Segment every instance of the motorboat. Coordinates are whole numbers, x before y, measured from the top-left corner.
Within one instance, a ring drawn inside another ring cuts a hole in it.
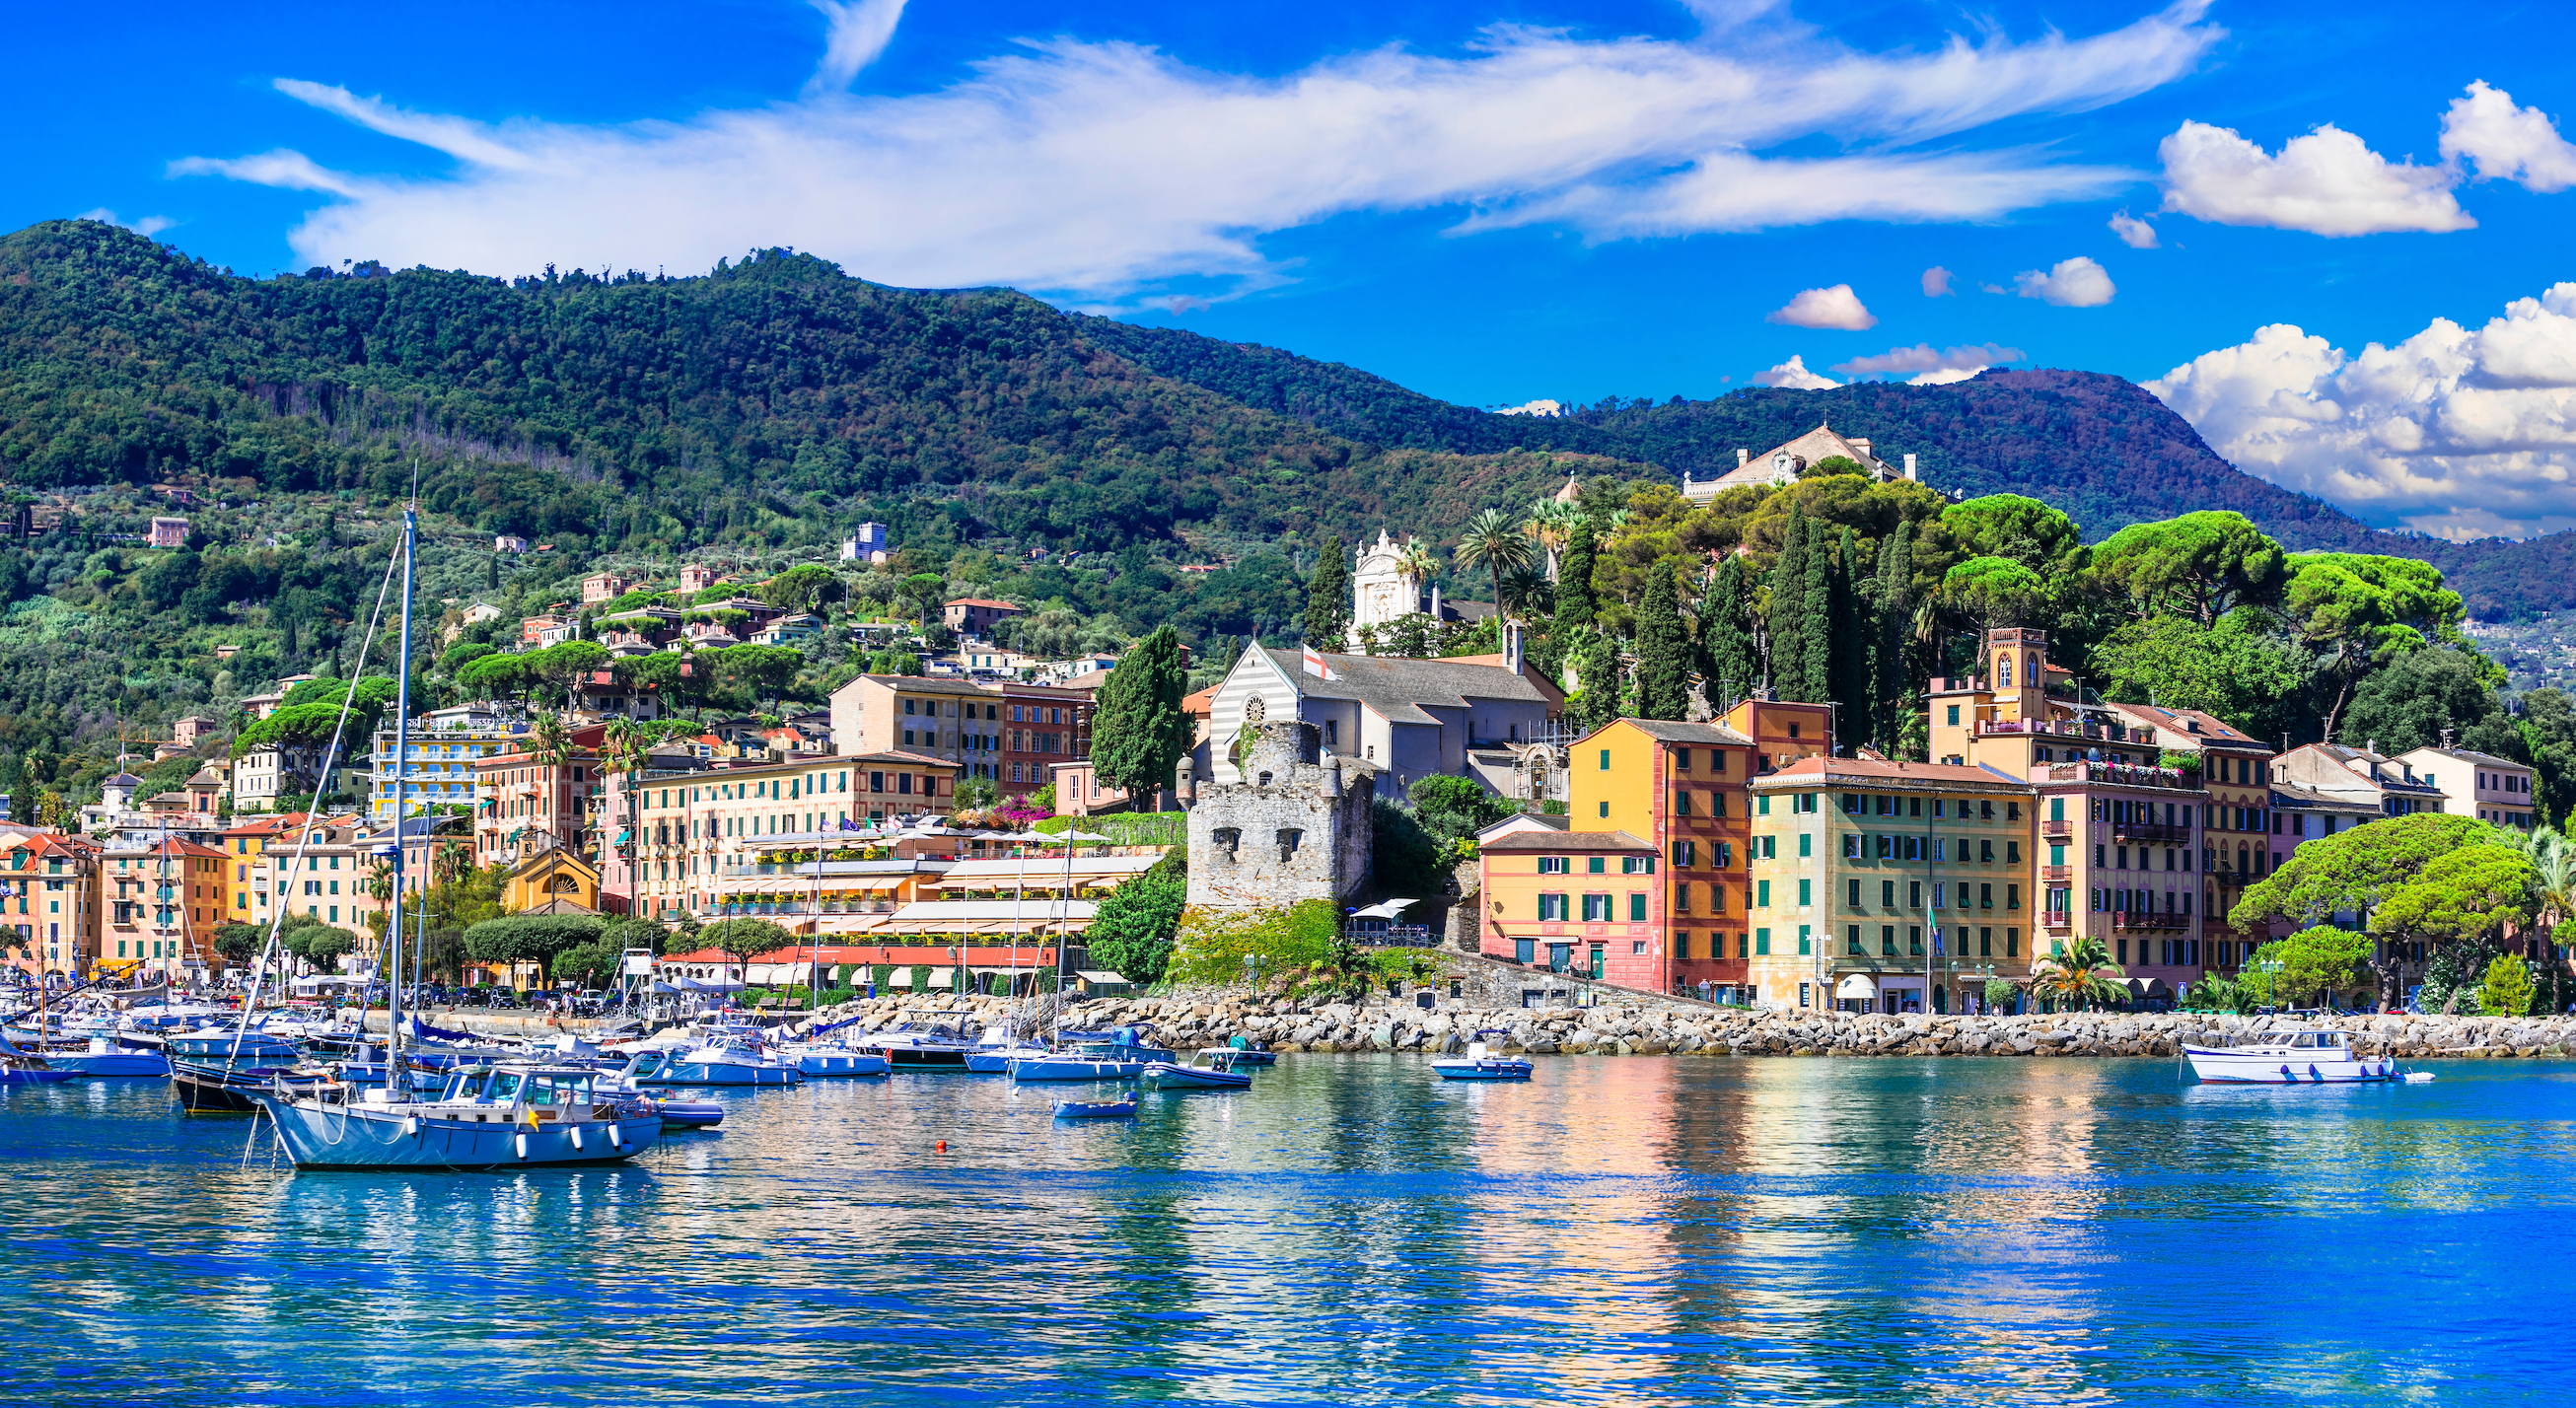
[[[28,1055],[0,1056],[0,1086],[59,1083],[77,1078],[80,1072],[54,1067],[42,1058]]]
[[[52,1069],[66,1070],[79,1077],[150,1078],[167,1077],[173,1069],[170,1061],[160,1051],[129,1049],[109,1036],[92,1036],[83,1042],[51,1044],[28,1049],[0,1040],[0,1052],[38,1056]]]
[[[283,1034],[259,1026],[248,1030],[232,1027],[210,1026],[164,1034],[161,1050],[176,1064],[192,1064],[213,1061],[244,1061],[256,1064],[290,1065],[301,1060],[305,1054],[300,1044]]]
[[[1137,1113],[1138,1101],[1134,1090],[1120,1091],[1116,1099],[1105,1101],[1062,1100],[1054,1103],[1053,1116],[1059,1119],[1090,1119],[1132,1117]]]
[[[2392,1057],[2363,1058],[2352,1052],[2346,1032],[2332,1029],[2301,1029],[2261,1032],[2245,1042],[2223,1047],[2205,1047],[2186,1043],[2182,1048],[2198,1079],[2205,1083],[2317,1084],[2388,1082],[2402,1078]]]
[[[780,1061],[744,1041],[638,1052],[626,1075],[636,1086],[783,1087],[801,1084],[805,1074],[799,1067]]]
[[[1250,1088],[1251,1073],[1234,1069],[1233,1051],[1228,1047],[1200,1049],[1193,1061],[1185,1065],[1162,1061],[1148,1062],[1139,1077],[1146,1086],[1159,1090],[1236,1090]]]
[[[789,1043],[776,1048],[777,1060],[795,1065],[807,1077],[832,1078],[879,1076],[887,1074],[892,1067],[883,1053],[857,1050],[838,1043]]]
[[[1277,1054],[1238,1035],[1226,1046],[1211,1048],[1202,1048],[1202,1054],[1208,1051],[1218,1051],[1230,1053],[1233,1066],[1240,1068],[1272,1066],[1276,1064]]]
[[[1483,1038],[1497,1033],[1479,1033],[1461,1056],[1435,1059],[1430,1064],[1443,1080],[1516,1081],[1531,1079],[1534,1067],[1526,1058],[1506,1056],[1490,1048]]]
[[[908,1024],[893,1030],[852,1039],[848,1043],[853,1049],[883,1055],[896,1070],[968,1070],[967,1059],[977,1049],[945,1025],[917,1029]]]
[[[726,1113],[726,1105],[712,1100],[688,1101],[671,1099],[659,1094],[647,1096],[619,1069],[595,1066],[595,1091],[601,1100],[643,1100],[659,1112],[665,1130],[710,1128],[721,1123]]]
[[[1007,1069],[1014,1082],[1050,1082],[1128,1080],[1138,1078],[1150,1063],[1174,1064],[1175,1052],[1139,1044],[1132,1033],[1124,1033],[1120,1039],[1074,1043],[1069,1050],[1013,1059]]]
[[[270,1116],[291,1159],[298,1169],[457,1171],[612,1163],[633,1157],[660,1140],[664,1119],[649,1099],[601,1096],[595,1071],[585,1067],[530,1063],[504,1063],[452,1071],[444,1089],[431,1099],[407,1101],[386,1091],[338,1086],[299,1096],[271,1089],[249,1095]]]

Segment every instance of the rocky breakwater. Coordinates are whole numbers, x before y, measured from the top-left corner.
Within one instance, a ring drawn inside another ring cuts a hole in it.
[[[1084,1003],[1068,1009],[1065,1023],[1089,1028],[1149,1022],[1161,1042],[1179,1048],[1220,1044],[1237,1034],[1281,1051],[1459,1051],[1480,1032],[1502,1049],[1538,1054],[1804,1056],[2176,1057],[2182,1044],[2226,1045],[2253,1040],[2270,1029],[2321,1026],[2315,1019],[2111,1012],[1995,1017],[1759,1011],[1651,1005],[1489,1010],[1341,1004],[1306,1006],[1248,998],[1194,1001],[1146,999]],[[2351,1033],[2358,1051],[2404,1058],[2565,1056],[2576,1053],[2576,1018],[2355,1016],[2323,1022]]]

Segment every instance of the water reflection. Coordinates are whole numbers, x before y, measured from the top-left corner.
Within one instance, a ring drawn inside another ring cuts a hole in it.
[[[1528,1086],[1442,1085],[1408,1057],[1291,1057],[1245,1093],[1150,1096],[1135,1122],[1057,1123],[1050,1092],[963,1077],[910,1076],[735,1097],[724,1132],[683,1136],[619,1169],[401,1179],[273,1171],[243,1122],[187,1118],[151,1083],[15,1089],[0,1099],[0,1221],[12,1253],[0,1321],[15,1327],[0,1380],[20,1403],[164,1396],[200,1403],[986,1402],[1099,1403],[1170,1397],[1259,1404],[2276,1401],[2543,1401],[2559,1355],[2534,1301],[2564,1257],[2576,1067],[2470,1062],[2428,1087],[2242,1090],[2188,1085],[2160,1062],[1572,1058],[1546,1062]],[[2267,1317],[2213,1315],[2213,1295],[2266,1286]]]

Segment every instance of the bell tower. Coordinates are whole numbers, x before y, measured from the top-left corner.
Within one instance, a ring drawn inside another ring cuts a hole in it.
[[[2045,689],[2048,664],[2046,631],[2023,628],[1999,628],[1987,632],[1985,655],[1988,688],[1993,692],[1993,717],[1997,723],[2047,719],[2049,713]]]

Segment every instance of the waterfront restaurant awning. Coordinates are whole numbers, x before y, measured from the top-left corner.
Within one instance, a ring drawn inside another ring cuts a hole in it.
[[[889,916],[881,927],[889,932],[913,934],[990,934],[1031,933],[1057,929],[1086,930],[1097,910],[1097,902],[1048,898],[1017,902],[1006,900],[954,901],[923,901],[906,904]]]
[[[1419,901],[1399,898],[1388,900],[1377,905],[1352,911],[1350,917],[1354,919],[1380,919],[1392,921],[1400,917],[1403,911]]]

